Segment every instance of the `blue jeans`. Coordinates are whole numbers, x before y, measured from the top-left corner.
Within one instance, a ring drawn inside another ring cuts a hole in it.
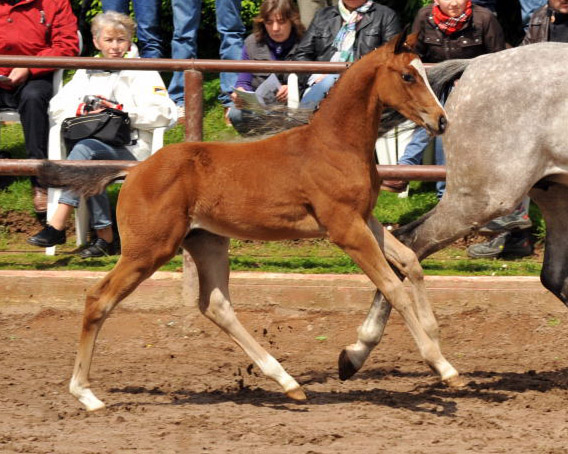
[[[337,74],[330,74],[323,78],[320,82],[316,83],[307,89],[303,96],[301,100],[300,107],[304,108],[315,109],[323,99],[331,88],[335,83],[340,76]]]
[[[137,160],[126,148],[122,147],[116,148],[95,139],[85,139],[78,142],[73,148],[67,158],[69,160]],[[91,227],[97,230],[112,226],[112,217],[110,203],[105,190],[102,193],[91,197],[87,199],[87,203],[90,215]],[[77,208],[79,206],[80,198],[77,194],[72,191],[66,190],[62,194],[58,202],[64,204]]]
[[[189,59],[197,57],[197,34],[201,17],[201,0],[172,0],[173,19],[174,31],[172,41],[172,59]],[[244,36],[246,31],[241,19],[241,0],[216,0],[216,26],[221,39],[219,55],[222,60],[239,60],[241,56]],[[218,100],[226,107],[231,105],[230,95],[239,75],[235,73],[220,73],[221,93]],[[184,105],[184,87],[183,72],[175,72],[170,83],[168,90],[171,99],[178,105]]]
[[[430,138],[425,128],[418,128],[415,131],[410,142],[406,147],[403,154],[398,160],[398,164],[407,165],[422,165],[423,153],[429,142]],[[437,136],[435,139],[435,163],[438,165],[445,165],[445,158],[443,150],[441,137]],[[438,199],[442,198],[446,185],[445,181],[436,182],[437,194]]]
[[[525,28],[525,31],[528,24],[531,16],[534,11],[543,6],[547,3],[547,0],[520,0],[521,10],[522,23]]]
[[[132,0],[133,8],[137,24],[137,29],[138,45],[141,57],[146,58],[160,58],[164,56],[163,51],[160,23],[160,16],[161,0]],[[110,10],[119,12],[128,15],[129,13],[129,6],[130,0],[102,0],[102,8],[104,12]]]

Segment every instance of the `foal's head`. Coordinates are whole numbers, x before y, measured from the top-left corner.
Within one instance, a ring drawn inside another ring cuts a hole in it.
[[[387,57],[376,78],[374,89],[385,106],[391,107],[407,118],[426,129],[432,134],[441,134],[445,131],[447,124],[446,112],[434,94],[429,84],[423,64],[414,49],[417,39],[417,34],[408,36],[403,32],[386,45]]]

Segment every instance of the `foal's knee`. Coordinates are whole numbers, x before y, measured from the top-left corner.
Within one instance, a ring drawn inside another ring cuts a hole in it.
[[[415,253],[408,247],[404,247],[399,253],[399,264],[400,266],[399,271],[413,282],[423,281],[424,277],[422,266],[421,266]]]

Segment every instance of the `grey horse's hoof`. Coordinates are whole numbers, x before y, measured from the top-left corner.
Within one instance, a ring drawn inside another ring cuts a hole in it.
[[[340,380],[346,380],[352,377],[358,370],[349,358],[348,354],[346,349],[343,349],[339,356],[338,363],[338,371]]]

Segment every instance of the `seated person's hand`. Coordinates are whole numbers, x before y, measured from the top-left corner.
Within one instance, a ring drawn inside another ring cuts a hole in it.
[[[277,100],[281,103],[285,103],[287,102],[288,92],[288,86],[283,84],[276,94],[276,96]]]
[[[8,77],[11,79],[11,83],[9,82],[4,82],[5,85],[13,86],[16,87],[25,83],[28,79],[30,75],[30,68],[13,68]]]
[[[241,99],[239,98],[235,92],[232,92],[230,96],[231,99],[234,103],[236,108],[241,109],[243,108],[243,103]],[[236,90],[245,91],[242,87],[237,87]]]

